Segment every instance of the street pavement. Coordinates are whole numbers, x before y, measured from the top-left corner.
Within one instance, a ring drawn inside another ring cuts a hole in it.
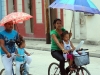
[[[46,41],[32,40],[26,40],[26,48],[29,49],[33,49],[45,51],[50,51],[51,49],[50,48],[51,44],[46,44]],[[92,57],[96,57],[100,58],[100,45],[93,45],[87,44],[83,44],[81,48],[88,49],[90,49],[88,51],[90,56]],[[75,47],[80,43],[73,43]]]
[[[26,49],[29,53],[34,52],[32,56],[31,54],[32,59],[32,63],[30,65],[30,74],[35,75],[48,75],[48,68],[50,64],[50,63],[55,62],[59,63],[58,62],[58,61],[53,58],[52,57],[50,53],[50,51],[44,51],[32,49]],[[92,57],[90,57],[90,64],[86,66],[85,66],[89,71],[91,74],[92,75],[100,75],[100,65],[99,67],[100,63],[100,58]],[[0,60],[0,71],[3,67],[2,63]],[[68,66],[68,63],[64,64],[67,66]],[[1,61],[1,57],[0,59]]]

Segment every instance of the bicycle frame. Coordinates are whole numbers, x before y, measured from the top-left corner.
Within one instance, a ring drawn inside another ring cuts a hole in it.
[[[21,65],[20,70],[21,70],[23,71],[24,69],[25,73],[29,74],[28,73],[26,69],[26,62],[27,61],[23,60],[23,64],[21,64],[22,66]],[[12,62],[12,75],[15,75],[13,67],[14,64]],[[24,58],[26,57],[24,56],[20,56]],[[16,55],[15,54],[15,56],[16,56]],[[14,59],[13,60],[14,62]],[[24,75],[25,75],[25,74],[24,73]]]
[[[26,64],[27,62],[26,61],[23,61],[23,64],[20,65],[20,68],[21,68],[20,71],[23,71],[24,73],[21,74],[21,75],[29,74],[29,72],[28,73],[26,68]],[[13,62],[14,61],[14,58],[11,59],[12,62],[12,75],[16,75],[14,74],[14,69],[13,69],[13,66],[15,66],[15,64]],[[4,68],[0,71],[0,75],[2,75],[2,73],[4,73],[5,70]],[[30,53],[31,56],[33,54],[33,52],[32,53]],[[18,56],[16,54],[14,56]],[[25,56],[22,56],[25,57]],[[13,61],[12,60],[13,60]],[[22,70],[21,70],[22,69]],[[20,73],[21,73],[21,72]]]

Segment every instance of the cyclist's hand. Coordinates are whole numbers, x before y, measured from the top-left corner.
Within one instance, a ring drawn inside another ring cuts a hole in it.
[[[30,56],[29,52],[28,54],[27,52],[27,56]]]
[[[10,58],[11,56],[11,54],[9,53],[7,53],[7,57]]]
[[[18,54],[16,54],[16,56],[21,56]]]
[[[73,52],[71,51],[73,50],[68,50],[69,53]]]
[[[63,54],[64,52],[65,54],[70,52],[67,51],[69,50],[63,50]]]

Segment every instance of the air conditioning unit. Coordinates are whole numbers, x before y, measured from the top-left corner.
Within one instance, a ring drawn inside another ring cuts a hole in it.
[[[84,12],[84,16],[95,16],[93,15],[95,14],[91,13]]]

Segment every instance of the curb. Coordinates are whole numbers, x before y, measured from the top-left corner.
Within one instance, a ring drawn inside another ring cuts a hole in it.
[[[87,40],[83,40],[84,42],[84,44],[95,45],[100,45],[100,41]],[[29,40],[40,41],[46,41],[46,38],[34,38],[24,37],[25,40]],[[82,39],[72,39],[70,40],[74,43],[80,43],[81,40],[82,42]]]
[[[26,49],[32,49],[44,51],[51,51],[51,49],[49,48],[38,47],[26,46]],[[100,54],[94,53],[90,53],[89,51],[89,56],[91,57],[95,57],[100,58]]]

